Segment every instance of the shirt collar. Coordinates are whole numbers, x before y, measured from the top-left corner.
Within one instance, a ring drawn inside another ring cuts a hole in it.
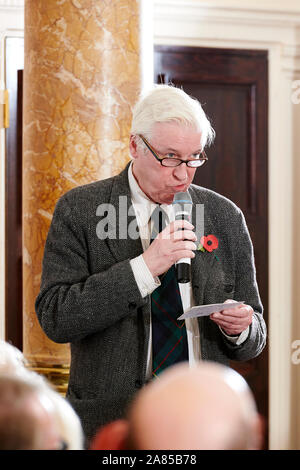
[[[142,190],[136,180],[133,174],[132,169],[133,162],[131,162],[128,171],[128,176],[129,184],[131,195],[132,203],[134,207],[138,221],[138,225],[144,226],[147,225],[151,216],[153,211],[157,205],[157,204],[150,200],[147,196]],[[166,213],[169,219],[169,223],[174,220],[174,213],[173,209],[172,204],[162,204],[161,207]]]

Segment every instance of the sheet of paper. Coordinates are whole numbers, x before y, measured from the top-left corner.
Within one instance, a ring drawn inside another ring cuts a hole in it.
[[[195,306],[188,310],[178,318],[178,320],[182,320],[188,318],[193,318],[203,316],[207,316],[215,312],[219,312],[219,311],[227,309],[236,307],[244,303],[246,301],[240,301],[238,302],[222,303],[203,305],[199,306]]]

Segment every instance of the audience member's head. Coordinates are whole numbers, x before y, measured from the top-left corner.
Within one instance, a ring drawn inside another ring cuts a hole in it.
[[[195,367],[190,367],[186,364],[180,364],[169,368],[156,379],[147,385],[137,394],[130,407],[127,420],[120,420],[103,427],[96,436],[92,444],[91,449],[165,449],[208,449],[261,449],[262,439],[261,421],[257,411],[253,396],[245,380],[235,371],[227,367],[208,362],[203,362]]]
[[[61,448],[61,438],[54,406],[52,402],[47,395],[41,388],[22,378],[4,374],[0,376],[0,450],[56,450]]]
[[[48,389],[48,394],[54,405],[58,423],[62,439],[66,445],[66,450],[83,450],[84,446],[84,436],[80,420],[78,416],[72,407],[65,398],[64,398],[58,393],[52,389]]]
[[[24,368],[26,365],[26,361],[24,356],[21,351],[14,346],[9,343],[4,341],[5,340],[0,340],[0,373],[10,374],[16,374],[23,373]]]
[[[35,386],[40,388],[42,393],[46,394],[53,404],[57,422],[59,427],[60,436],[65,445],[68,450],[79,450],[83,449],[84,443],[84,437],[81,424],[79,418],[67,400],[60,395],[44,377],[30,370],[25,367],[27,362],[21,351],[7,342],[0,340],[0,378],[2,375],[21,378]]]

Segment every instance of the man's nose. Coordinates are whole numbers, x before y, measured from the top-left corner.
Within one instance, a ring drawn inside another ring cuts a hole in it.
[[[175,177],[179,180],[183,182],[187,180],[188,176],[187,167],[185,163],[183,163],[178,166],[174,168],[174,172],[173,173]]]

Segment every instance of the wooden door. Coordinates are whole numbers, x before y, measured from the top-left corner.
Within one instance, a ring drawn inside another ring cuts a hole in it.
[[[237,204],[244,213],[254,246],[258,285],[264,309],[264,316],[267,324],[268,314],[268,192],[267,145],[268,119],[268,51],[236,50],[170,46],[155,46],[155,83],[171,83],[182,88],[200,101],[216,132],[215,144],[205,150],[210,160],[207,164],[196,172],[195,183],[213,190],[227,197]],[[263,447],[267,448],[268,389],[268,352],[266,347],[262,354],[257,358],[244,363],[230,363],[233,367],[245,377],[254,393],[260,413],[265,417],[266,429],[266,440]]]

